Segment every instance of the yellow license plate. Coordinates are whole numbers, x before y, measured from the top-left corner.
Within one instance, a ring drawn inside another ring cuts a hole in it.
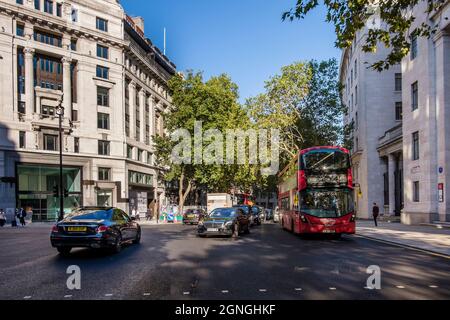
[[[68,231],[71,232],[85,232],[87,231],[87,227],[68,227]]]

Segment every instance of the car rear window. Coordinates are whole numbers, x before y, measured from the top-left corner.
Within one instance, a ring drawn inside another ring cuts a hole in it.
[[[109,211],[103,210],[80,210],[75,212],[74,212],[67,217],[71,219],[72,220],[111,220],[112,210],[107,210]]]

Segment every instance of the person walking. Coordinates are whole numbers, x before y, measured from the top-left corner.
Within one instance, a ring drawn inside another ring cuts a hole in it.
[[[153,217],[153,214],[152,209],[150,206],[147,210],[146,221],[151,221]]]
[[[0,227],[3,227],[6,223],[6,217],[3,209],[0,209]]]
[[[18,228],[17,221],[16,217],[17,218],[19,214],[19,210],[17,209],[16,209],[11,218],[11,227],[16,228]]]
[[[27,214],[25,209],[23,208],[21,208],[19,212],[19,220],[22,227],[25,227],[26,224],[25,219]]]
[[[374,222],[376,227],[378,227],[378,223],[377,221],[379,214],[379,210],[380,210],[377,204],[378,203],[374,203],[372,211]]]

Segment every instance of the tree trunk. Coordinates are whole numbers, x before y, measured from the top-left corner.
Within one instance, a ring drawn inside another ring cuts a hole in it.
[[[192,187],[192,183],[189,179],[187,187],[185,192],[183,192],[184,183],[185,177],[183,170],[182,172],[179,179],[179,213],[182,214],[183,214],[185,201],[191,190]]]

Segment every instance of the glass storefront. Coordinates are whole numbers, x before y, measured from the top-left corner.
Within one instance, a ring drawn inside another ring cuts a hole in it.
[[[17,186],[17,201],[19,207],[33,210],[33,221],[56,221],[58,216],[59,206],[59,198],[54,196],[53,191],[54,187],[59,185],[59,170],[58,166],[53,166],[26,164],[19,164],[17,168],[18,185]],[[82,206],[81,175],[81,168],[71,167],[63,167],[63,186],[70,193],[68,197],[64,199],[64,212],[69,214],[73,209]]]

